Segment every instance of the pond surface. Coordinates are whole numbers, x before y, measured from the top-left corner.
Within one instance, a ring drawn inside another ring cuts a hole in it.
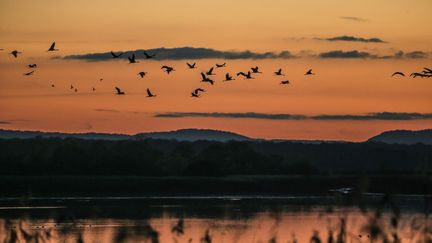
[[[0,242],[139,242],[216,242],[220,243],[227,242],[251,243],[258,242],[308,242],[319,239],[323,242],[382,242],[386,240],[393,243],[397,239],[402,242],[423,242],[431,237],[432,225],[427,214],[431,207],[431,199],[423,196],[396,196],[390,197],[370,194],[363,196],[361,200],[355,200],[346,195],[330,196],[286,196],[282,197],[264,196],[143,197],[50,197],[28,198],[0,198]]]

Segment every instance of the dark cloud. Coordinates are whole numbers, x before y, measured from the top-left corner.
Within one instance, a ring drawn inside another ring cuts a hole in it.
[[[374,43],[384,43],[386,42],[378,38],[364,38],[352,36],[348,36],[344,35],[345,36],[339,36],[330,38],[326,38],[322,39],[318,38],[319,40],[336,41],[344,41],[355,42]]]
[[[367,52],[360,51],[354,50],[350,51],[332,50],[334,51],[324,52],[319,54],[319,57],[324,58],[369,58],[376,57]]]
[[[13,124],[9,121],[0,121],[0,124],[6,125],[9,124]]]
[[[258,113],[251,112],[243,113],[221,113],[215,112],[211,113],[197,112],[169,112],[167,113],[159,113],[154,115],[154,117],[165,118],[178,118],[193,117],[197,117],[224,118],[247,118],[256,119],[279,120],[411,120],[428,119],[432,119],[432,113],[416,113],[394,112],[387,112],[369,113],[361,115],[352,115],[348,114],[336,115],[331,115],[325,114],[323,115],[309,116],[298,114],[280,114]]]
[[[342,17],[338,17],[341,19],[353,21],[362,22],[366,22],[367,20],[362,18],[350,16],[340,16]]]
[[[288,51],[283,51],[278,53],[272,52],[259,53],[250,51],[223,51],[207,48],[182,47],[178,48],[160,48],[143,50],[143,49],[132,51],[125,51],[121,57],[122,59],[126,59],[134,53],[137,58],[144,58],[143,52],[145,51],[151,54],[155,53],[156,55],[153,59],[160,60],[171,60],[194,59],[206,59],[210,58],[227,59],[264,59],[287,58],[291,58],[296,57]],[[103,53],[92,53],[66,56],[62,59],[72,59],[92,61],[112,60],[111,52],[105,52]]]
[[[99,109],[94,109],[94,111],[103,112],[116,112],[114,113],[120,112],[120,111],[113,109],[107,109],[97,108]]]
[[[424,58],[428,57],[428,54],[422,51],[412,51],[414,52],[409,52],[404,55],[405,57],[410,58]]]
[[[359,58],[384,59],[410,58],[427,58],[428,56],[429,55],[425,52],[421,51],[406,52],[400,51],[397,52],[392,55],[388,55],[382,56],[363,51],[353,50],[349,51],[335,50],[331,50],[333,51],[324,52],[317,55],[321,58],[354,58],[352,59]]]

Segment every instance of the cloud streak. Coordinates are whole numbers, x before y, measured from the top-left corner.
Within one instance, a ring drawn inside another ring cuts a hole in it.
[[[393,120],[397,121],[402,120],[409,120],[432,119],[432,113],[418,113],[396,112],[384,112],[370,113],[359,115],[346,114],[338,115],[333,115],[325,114],[313,116],[309,116],[300,114],[281,114],[259,113],[252,112],[240,113],[224,113],[214,112],[210,113],[202,112],[168,112],[166,113],[158,113],[154,115],[154,117],[163,118],[185,118],[189,117],[204,118],[229,118],[252,119],[281,120]]]
[[[122,56],[119,58],[126,59],[133,54],[138,58],[144,58],[143,52],[145,51],[151,54],[157,54],[154,58],[156,60],[174,60],[197,59],[208,59],[212,58],[219,59],[274,59],[279,58],[283,59],[292,58],[296,57],[288,51],[277,52],[268,52],[260,53],[247,50],[245,51],[222,51],[209,48],[180,47],[178,48],[159,48],[144,50],[144,49],[124,51]],[[91,53],[75,55],[70,55],[62,57],[63,59],[70,60],[79,60],[96,61],[113,60],[112,56],[110,52],[105,52],[101,53]],[[120,52],[116,52],[117,55]]]
[[[318,53],[318,57],[323,58],[344,58],[359,59],[363,58],[378,59],[392,59],[405,58],[412,59],[427,58],[429,57],[428,53],[421,51],[417,51],[407,52],[399,51],[395,53],[392,55],[388,55],[382,56],[363,51],[353,50],[348,51],[336,50],[331,50],[333,51],[323,52],[319,54]]]
[[[333,41],[341,41],[354,42],[373,43],[387,43],[381,39],[377,38],[366,38],[351,36],[344,35],[342,36],[338,36],[330,38],[316,38],[320,40]]]
[[[340,19],[353,21],[360,22],[365,22],[368,20],[359,17],[347,16],[342,16],[338,18],[340,18]]]

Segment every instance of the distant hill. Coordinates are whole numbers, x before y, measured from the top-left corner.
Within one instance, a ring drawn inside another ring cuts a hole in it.
[[[428,144],[432,144],[432,129],[428,129],[424,130],[415,131],[405,130],[399,130],[387,131],[380,134],[369,139],[368,141],[377,142],[381,142],[391,144],[414,144],[419,143]]]
[[[219,141],[221,142],[234,140],[237,141],[245,141],[252,140],[251,138],[231,132],[215,130],[205,129],[181,129],[181,130],[162,132],[156,132],[144,133],[136,134],[134,137],[138,139],[152,138],[153,139],[162,139],[182,141],[195,141],[202,140]]]
[[[23,139],[40,137],[43,138],[76,138],[90,140],[117,140],[140,139],[161,139],[183,141],[196,141],[201,140],[218,141],[223,142],[232,140],[239,141],[247,141],[252,139],[245,136],[230,132],[205,129],[183,129],[174,131],[160,132],[141,133],[134,135],[119,134],[99,133],[69,133],[51,132],[29,131],[3,130],[0,129],[0,138],[6,139],[17,138]]]

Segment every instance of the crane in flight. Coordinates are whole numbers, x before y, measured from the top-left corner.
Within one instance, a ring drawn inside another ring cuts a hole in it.
[[[53,42],[48,50],[47,49],[48,52],[53,51],[59,51],[59,49],[55,49],[55,47],[56,43],[54,42]]]
[[[252,67],[251,69],[253,74],[254,73],[263,73],[259,71],[259,67],[257,66],[256,67]]]
[[[205,92],[205,90],[201,88],[199,88],[195,89],[192,93],[191,91],[191,97],[199,98],[200,96],[199,92]]]
[[[27,73],[24,73],[25,76],[29,76],[34,74],[34,70]]]
[[[237,73],[237,76],[240,76],[241,75],[245,77],[245,79],[253,79],[251,75],[251,73],[249,70],[247,73],[241,72]]]
[[[29,63],[28,68],[36,68],[37,66],[37,64],[30,64]]]
[[[160,68],[165,70],[164,71],[168,74],[170,74],[170,72],[175,71],[173,67],[167,66],[165,65]]]
[[[207,82],[211,84],[212,85],[214,85],[214,81],[208,77],[203,73],[201,72],[202,79],[201,82]]]
[[[14,50],[9,53],[9,54],[13,55],[16,59],[18,56],[18,54],[22,54],[23,53],[16,50]]]
[[[391,75],[392,77],[396,75],[405,76],[405,74],[401,72],[395,72]]]
[[[155,95],[150,91],[151,90],[147,88],[147,96],[145,96],[151,98],[152,97],[156,97],[156,95]]]
[[[120,95],[125,95],[125,91],[124,93],[120,88],[116,87],[115,88],[117,93],[115,94]]]
[[[217,64],[216,62],[216,67],[219,68],[226,67],[226,63],[221,64]]]
[[[231,77],[229,73],[226,73],[225,76],[225,80],[222,81],[230,81],[235,80],[232,76]]]
[[[113,58],[119,58],[124,54],[122,53],[116,54],[112,51],[111,50],[111,54]]]
[[[280,82],[281,85],[285,85],[290,84],[289,80],[284,80]]]
[[[191,69],[197,68],[196,67],[196,63],[195,62],[193,63],[194,64],[186,63],[190,70]]]
[[[138,60],[137,62],[134,54],[131,55],[133,56],[128,57],[128,59],[130,64],[137,63],[138,63]]]
[[[211,67],[206,73],[206,75],[214,75],[213,71],[214,69],[214,67]]]
[[[304,74],[307,75],[314,75],[316,74],[312,72],[312,69],[310,69]]]
[[[142,71],[138,73],[139,77],[140,75],[142,79],[147,73],[147,72]]]
[[[151,54],[149,54],[145,51],[143,51],[144,55],[146,58],[146,59],[150,59],[155,57],[157,55],[155,53],[150,55]]]
[[[282,69],[281,68],[277,71],[273,73],[277,76],[286,76],[282,73]]]

